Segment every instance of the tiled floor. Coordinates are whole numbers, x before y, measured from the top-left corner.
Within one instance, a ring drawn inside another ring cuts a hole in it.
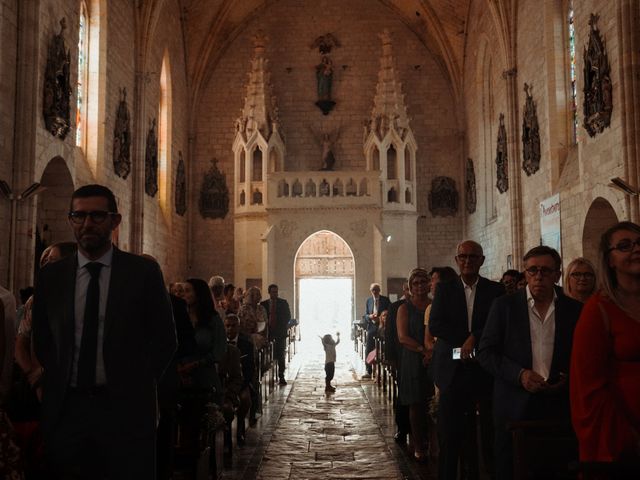
[[[360,381],[359,376],[363,369],[359,360],[352,355],[347,344],[341,349],[336,367],[335,393],[325,394],[323,359],[320,349],[302,347],[287,369],[289,385],[273,393],[265,406],[264,414],[255,428],[248,430],[246,446],[234,449],[232,465],[225,470],[224,479],[304,480],[309,479],[433,479],[429,466],[417,465],[409,457],[405,449],[397,446],[393,440],[394,427],[392,409],[384,393],[371,381]]]

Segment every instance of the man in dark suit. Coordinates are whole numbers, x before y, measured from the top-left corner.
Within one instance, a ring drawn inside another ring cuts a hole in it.
[[[381,289],[379,283],[372,283],[370,287],[371,296],[366,299],[365,306],[365,313],[363,316],[363,322],[367,331],[367,335],[366,356],[375,349],[375,336],[377,332],[379,323],[379,317],[382,312],[389,309],[390,305],[390,301],[388,297],[380,295]],[[370,379],[372,374],[372,364],[366,364],[366,374],[362,376],[362,379]]]
[[[33,316],[33,337],[36,354],[44,369],[43,380],[42,423],[47,457],[54,474],[67,478],[155,479],[155,440],[157,421],[156,393],[158,383],[176,348],[176,333],[171,307],[159,266],[151,260],[120,251],[111,244],[112,233],[121,222],[114,195],[108,188],[100,185],[86,185],[72,194],[69,221],[78,243],[78,254],[49,265],[41,270],[34,299]]]
[[[513,478],[513,460],[511,434],[507,429],[508,423],[512,421],[562,419],[570,425],[568,379],[573,332],[583,304],[562,294],[561,290],[554,288],[560,277],[561,260],[558,252],[548,246],[539,246],[530,250],[524,257],[527,287],[513,294],[497,299],[492,308],[480,342],[478,358],[482,366],[495,377],[493,394],[496,446],[497,478],[501,480]]]
[[[278,297],[278,286],[274,284],[268,286],[269,299],[260,303],[267,311],[269,319],[269,339],[275,341],[274,350],[274,356],[277,361],[278,365],[279,384],[283,386],[287,385],[284,374],[285,366],[285,354],[286,340],[288,332],[288,326],[291,319],[290,309],[287,301]]]
[[[455,260],[460,272],[460,277],[450,282],[440,282],[437,286],[430,314],[429,327],[430,333],[437,338],[433,355],[435,384],[440,388],[438,427],[441,448],[439,462],[439,478],[445,480],[457,479],[458,461],[463,454],[462,465],[467,468],[467,478],[473,480],[479,477],[475,427],[476,407],[480,412],[480,419],[484,457],[491,462],[493,453],[484,449],[490,449],[493,443],[490,401],[491,397],[492,380],[475,360],[475,348],[482,335],[488,313],[494,299],[504,294],[504,286],[478,275],[484,260],[482,247],[476,242],[468,240],[458,244]],[[453,357],[453,349],[459,349],[459,359]]]
[[[228,314],[224,320],[228,344],[237,347],[241,354],[240,358],[243,380],[239,393],[239,405],[236,413],[237,421],[237,442],[241,447],[245,442],[245,419],[251,407],[251,386],[253,382],[255,373],[255,367],[254,346],[250,339],[246,336],[239,333],[239,318],[234,314]]]

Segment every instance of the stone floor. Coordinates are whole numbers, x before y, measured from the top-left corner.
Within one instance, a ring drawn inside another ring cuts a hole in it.
[[[339,360],[336,366],[335,393],[325,393],[323,356],[320,348],[300,346],[298,352],[287,369],[288,386],[282,387],[270,396],[256,428],[248,430],[247,443],[244,447],[234,449],[232,464],[225,470],[224,479],[302,480],[309,479],[430,479],[435,478],[429,466],[418,465],[411,460],[406,450],[395,444],[392,408],[385,395],[373,382],[358,380],[364,368],[346,341],[338,353]]]

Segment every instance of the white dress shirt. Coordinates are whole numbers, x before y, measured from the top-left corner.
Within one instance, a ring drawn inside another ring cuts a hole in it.
[[[552,361],[554,348],[555,330],[555,301],[557,297],[554,289],[554,296],[544,318],[540,314],[535,307],[535,302],[527,285],[526,289],[529,318],[529,323],[531,340],[532,362],[532,369],[546,380],[548,380]]]
[[[76,387],[77,383],[78,366],[83,329],[87,292],[91,275],[85,266],[92,261],[78,251],[78,265],[76,273],[75,298],[75,346],[73,356],[72,372],[70,385]],[[106,384],[106,377],[104,364],[103,351],[105,317],[110,280],[113,251],[113,246],[101,257],[94,261],[103,265],[100,271],[99,283],[100,284],[98,338],[97,347],[96,374],[96,385],[102,385]]]
[[[468,329],[470,333],[472,330],[472,318],[476,292],[478,283],[479,281],[479,277],[477,277],[475,282],[471,285],[467,285],[461,277],[460,278],[463,284],[466,300],[467,311],[468,321]]]

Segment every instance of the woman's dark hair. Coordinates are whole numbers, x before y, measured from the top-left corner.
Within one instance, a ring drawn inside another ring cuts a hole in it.
[[[185,281],[192,286],[195,296],[195,305],[197,320],[196,326],[208,326],[212,323],[213,319],[216,314],[215,306],[212,298],[211,291],[206,281],[198,278],[190,278]]]
[[[458,276],[456,272],[453,268],[449,266],[443,267],[434,267],[431,272],[431,276],[434,273],[438,273],[439,277],[439,281],[443,283],[448,282],[454,280]]]
[[[74,242],[57,242],[51,246],[56,248],[60,251],[60,255],[61,259],[73,255],[77,252],[77,244]]]
[[[226,283],[223,290],[223,295],[224,293],[225,297],[230,290],[232,293],[235,291],[235,286],[231,283]]]

